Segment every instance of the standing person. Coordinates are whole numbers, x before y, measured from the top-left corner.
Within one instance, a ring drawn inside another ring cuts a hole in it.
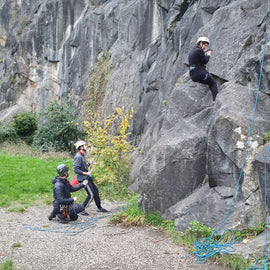
[[[85,210],[84,209],[83,205],[75,203],[73,202],[77,201],[77,197],[72,198],[70,192],[74,192],[82,188],[87,185],[88,181],[86,180],[76,186],[72,186],[67,179],[69,175],[69,169],[66,164],[61,164],[57,166],[56,170],[58,174],[52,181],[53,185],[54,183],[53,194],[54,199],[53,206],[53,210],[49,217],[49,220],[52,220],[55,216],[60,223],[66,223],[71,220],[77,220],[78,216],[77,214]],[[62,207],[62,212],[61,210]]]
[[[76,142],[75,146],[78,151],[74,158],[74,164],[73,169],[74,171],[77,175],[77,181],[80,182],[80,183],[86,179],[88,180],[88,183],[86,187],[86,191],[88,195],[83,204],[84,208],[88,207],[88,206],[93,198],[94,198],[96,206],[98,207],[97,212],[108,212],[107,210],[101,207],[101,203],[98,189],[95,184],[94,185],[93,179],[91,176],[91,171],[88,171],[88,167],[92,164],[94,160],[92,158],[88,164],[85,157],[85,156],[87,149],[87,145],[85,141],[79,141],[77,142]],[[85,211],[84,211],[80,214],[84,215],[88,215],[89,214]]]
[[[211,55],[211,51],[207,51],[206,54],[204,51],[207,47],[209,44],[209,39],[206,37],[199,37],[196,45],[190,52],[188,57],[189,65],[190,76],[193,82],[199,82],[208,85],[212,93],[213,99],[214,102],[216,97],[218,93],[217,84],[215,80],[211,74],[206,70],[206,64],[207,64],[209,60]]]

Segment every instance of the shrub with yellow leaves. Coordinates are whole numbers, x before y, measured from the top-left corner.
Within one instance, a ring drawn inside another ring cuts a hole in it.
[[[132,121],[133,109],[129,110],[124,110],[124,108],[116,108],[116,113],[111,114],[101,121],[101,111],[99,110],[95,113],[89,111],[89,118],[84,123],[86,130],[86,139],[90,147],[91,145],[91,157],[97,162],[91,169],[93,175],[97,184],[104,184],[109,183],[116,184],[128,179],[129,175],[129,166],[128,161],[130,154],[134,151],[135,147],[128,142],[129,134],[128,130]]]

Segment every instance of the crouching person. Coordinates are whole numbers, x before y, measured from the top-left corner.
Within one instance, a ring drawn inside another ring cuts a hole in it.
[[[78,217],[78,213],[84,211],[84,206],[80,204],[73,203],[77,201],[77,197],[72,198],[70,193],[78,190],[82,188],[89,182],[86,180],[75,186],[72,186],[67,179],[69,175],[69,169],[66,164],[61,164],[57,166],[56,170],[58,174],[52,181],[53,185],[54,183],[53,194],[54,199],[53,206],[53,210],[49,217],[49,220],[52,220],[55,216],[60,223],[66,223],[71,220],[77,220]]]

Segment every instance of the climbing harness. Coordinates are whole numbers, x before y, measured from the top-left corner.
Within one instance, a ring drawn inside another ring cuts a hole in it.
[[[205,78],[204,76],[203,80],[207,80],[207,79],[209,75],[209,73],[206,73]]]
[[[60,208],[62,210],[60,210],[63,214],[65,218],[69,221],[71,220],[70,215],[70,211],[71,213],[70,209],[70,205],[61,205]],[[73,206],[73,210],[75,211],[74,207],[74,203]]]
[[[195,68],[199,66],[200,65],[193,65],[189,66],[189,71],[191,71],[195,69]]]

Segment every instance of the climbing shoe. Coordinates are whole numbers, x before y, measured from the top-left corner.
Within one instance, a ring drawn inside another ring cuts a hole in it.
[[[85,211],[81,211],[83,212],[78,213],[84,216],[88,216],[89,214]]]
[[[109,212],[109,211],[101,207],[102,208],[97,209],[97,212]]]
[[[53,212],[49,215],[48,219],[51,221],[55,216]]]
[[[63,214],[59,213],[61,214],[57,214],[56,216],[56,220],[57,218],[58,222],[65,224],[69,222],[65,219],[65,218]]]

